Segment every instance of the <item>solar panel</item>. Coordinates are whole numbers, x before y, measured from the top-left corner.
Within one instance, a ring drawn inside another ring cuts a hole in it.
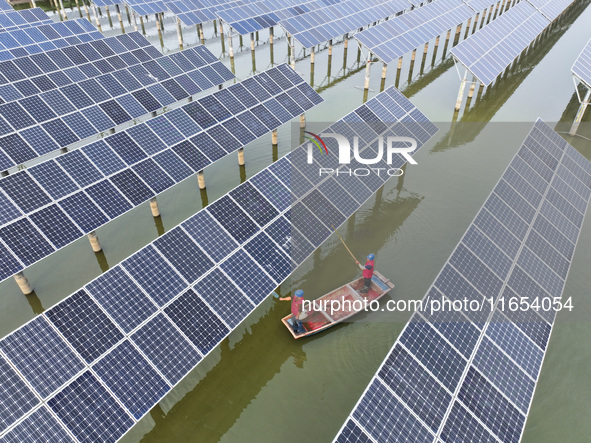
[[[50,309],[42,318],[48,318],[84,363],[93,369],[74,376],[47,404],[68,430],[80,440],[91,439],[116,440],[125,432],[214,348],[279,285],[287,278],[292,269],[312,254],[315,248],[298,225],[289,223],[294,217],[291,205],[282,209],[283,200],[276,206],[265,188],[270,182],[289,189],[285,180],[292,168],[288,155],[260,173],[266,176],[265,180],[250,180],[201,211],[91,282],[82,289]],[[368,102],[380,100],[388,110],[401,105],[409,118],[408,127],[411,131],[418,111],[393,86]],[[299,203],[312,217],[322,211],[316,206],[326,203],[314,190],[311,198],[303,197],[310,209]],[[238,214],[257,229],[241,233],[229,222]],[[420,130],[433,135],[436,126],[422,120]],[[321,236],[312,241],[319,244],[333,232],[326,227]],[[22,415],[31,416],[29,409],[23,409]],[[378,133],[374,133],[365,137],[377,139]],[[317,217],[316,223],[324,225]]]
[[[393,62],[408,52],[427,42],[443,32],[464,22],[474,14],[473,10],[460,0],[438,0],[399,16],[355,34],[357,40],[385,63]]]
[[[25,441],[42,441],[52,443],[69,442],[74,442],[71,436],[45,406],[42,406],[20,423],[8,433],[2,437],[2,441],[9,443],[19,443]]]
[[[0,44],[0,60],[9,60],[24,56],[41,52],[46,52],[58,48],[103,39],[104,37],[87,19],[76,19],[65,23],[55,23],[43,24],[33,27],[3,32]]]
[[[129,0],[127,3],[132,10],[140,16],[144,16],[166,12],[169,11],[164,1],[160,0]]]
[[[479,30],[453,48],[451,52],[456,60],[461,63],[484,85],[488,85],[515,60],[515,59],[551,22],[527,2],[521,2],[508,10],[492,22]]]
[[[13,11],[13,9],[11,5],[9,4],[7,0],[0,0],[0,10],[3,11]]]
[[[575,62],[571,69],[572,74],[582,82],[589,88],[591,89],[591,40],[589,40],[575,61]]]
[[[390,17],[409,9],[409,2],[405,0],[374,1],[366,0],[360,2],[349,0],[334,4],[294,17],[283,20],[280,23],[283,28],[305,48],[309,48],[358,29],[377,21]]]
[[[425,438],[433,441],[520,441],[554,320],[555,312],[531,307],[515,312],[506,305],[512,297],[518,302],[528,296],[528,302],[560,299],[589,200],[589,162],[539,119],[422,301],[438,299],[477,301],[483,308],[478,316],[466,309],[453,313],[446,311],[433,316],[416,311],[334,441],[347,441],[352,432],[376,439],[383,438],[382,428],[394,433],[407,432],[399,417],[413,417]],[[568,213],[574,221],[575,233],[569,240],[563,235],[556,239],[552,235],[573,223],[566,217],[548,219],[543,209],[549,205],[559,214]],[[383,415],[382,396],[393,397],[401,408],[395,416]],[[566,169],[586,181],[570,179],[574,188],[560,180]],[[550,176],[542,176],[541,164],[550,171]],[[568,201],[581,201],[585,204],[576,208]],[[560,252],[550,243],[563,244]]]
[[[27,10],[17,11],[13,10],[0,14],[0,31],[11,31],[13,30],[39,26],[39,25],[53,23],[53,20],[40,8],[32,8]]]
[[[0,188],[7,194],[0,201],[0,213],[6,213],[5,227],[0,226],[0,238],[3,230],[13,232],[12,226],[26,224],[34,242],[40,246],[32,254],[36,258],[53,251],[42,235],[36,234],[28,219],[42,231],[56,248],[63,247],[79,237],[151,198],[252,140],[251,125],[246,123],[238,133],[235,123],[243,120],[250,111],[244,107],[231,107],[234,114],[222,107],[222,101],[230,105],[234,100],[239,101],[244,91],[240,83],[187,104],[157,123],[142,123],[107,137],[102,140],[1,179]],[[233,194],[236,199],[256,221],[275,216],[277,211],[250,184],[242,187]],[[280,88],[276,94],[298,91],[301,84],[313,91],[297,74],[295,86],[282,72],[280,66],[271,70],[275,77],[292,85],[286,90]],[[272,96],[260,87],[261,98],[252,96],[257,107],[265,109]],[[29,251],[13,251],[16,256],[30,264]],[[231,135],[236,142],[232,146],[224,141],[222,130],[229,135],[230,128],[234,128]],[[218,122],[205,107],[215,105],[219,108],[213,112],[225,120]],[[24,241],[11,234],[10,244],[18,249]],[[299,115],[299,109],[297,114],[286,113],[282,121],[276,120],[278,126]],[[173,128],[185,140],[179,143],[179,136],[169,137]],[[6,269],[14,270],[14,261],[6,259]],[[17,207],[28,215],[23,218],[15,218],[18,212]],[[52,224],[40,215],[51,212]],[[56,200],[58,205],[49,210],[44,207]],[[314,106],[310,101],[305,110]],[[225,223],[232,225],[232,220],[228,219]],[[187,119],[195,124],[187,125]],[[222,149],[221,143],[230,150]],[[256,81],[257,75],[250,80]]]
[[[530,3],[544,15],[548,20],[553,21],[572,3],[572,0],[528,0],[529,4]]]
[[[18,132],[28,127],[36,127],[42,132],[46,132],[53,141],[53,149],[62,148],[102,131],[132,120],[133,116],[126,111],[129,101],[137,99],[136,105],[142,109],[135,114],[145,115],[191,95],[174,80],[180,76],[200,71],[210,67],[199,55],[204,52],[196,48],[190,48],[185,53],[193,53],[200,64],[194,64],[186,59],[181,68],[175,61],[179,59],[170,54],[157,59],[164,67],[161,72],[162,77],[170,78],[165,82],[175,82],[175,97],[169,94],[153,75],[143,76],[146,80],[141,84],[135,80],[131,70],[127,67],[90,79],[83,86],[84,91],[75,85],[61,87],[33,96],[0,105],[0,113],[12,127],[0,140],[0,144],[7,156],[13,160],[13,165],[20,164],[48,152],[45,147],[39,152],[36,143],[28,143]],[[220,61],[215,60],[212,66],[222,74],[224,81],[234,77]],[[129,137],[123,132],[109,137],[108,142],[119,145],[126,145],[120,138]],[[145,124],[151,127],[156,124],[169,122],[162,116]],[[122,74],[134,80],[131,82],[119,82]],[[174,129],[162,128],[161,133],[171,135]],[[215,84],[207,80],[200,85],[209,88]],[[151,62],[145,62],[134,67],[152,67]],[[98,112],[104,117],[99,121],[92,117]],[[122,155],[124,161],[130,160]]]

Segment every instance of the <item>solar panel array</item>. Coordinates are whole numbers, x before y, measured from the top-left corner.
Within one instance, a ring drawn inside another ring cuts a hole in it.
[[[86,146],[3,178],[0,182],[0,278],[5,279],[171,187],[221,158],[305,112],[323,100],[317,93],[286,65],[281,65],[143,123],[134,126]]]
[[[372,0],[366,0],[360,1],[348,0],[335,5],[331,5],[319,10],[281,21],[282,27],[289,33],[305,48],[309,48],[358,29],[379,20],[395,15],[410,8],[408,0],[392,0],[388,1]]]
[[[527,2],[521,2],[453,48],[451,52],[456,60],[463,64],[482,84],[488,85],[513,62],[550,23],[548,19]]]
[[[551,21],[554,21],[574,0],[528,0],[528,2],[541,12],[545,17]]]
[[[49,51],[53,49],[74,45],[104,38],[104,37],[87,19],[78,19],[57,23],[46,24],[28,28],[4,32],[0,33],[0,60],[8,60],[33,54]]]
[[[7,0],[0,0],[0,11],[13,11],[13,9],[11,5],[9,4]]]
[[[217,15],[216,12],[220,9],[226,9],[239,4],[243,4],[242,0],[219,1],[219,2],[212,0],[173,0],[166,2],[167,7],[187,26],[206,22],[217,19]]]
[[[587,86],[587,88],[591,89],[591,40],[589,40],[575,61],[575,62],[571,69],[572,74]]]
[[[555,314],[552,308],[555,299],[560,299],[591,194],[591,163],[542,121],[538,120],[431,287],[423,300],[476,301],[484,307],[482,311],[442,312],[430,315],[428,309],[413,315],[336,438],[336,442],[371,441],[442,441],[516,442],[520,440],[553,325]],[[508,305],[510,297],[527,297],[532,305],[535,298],[550,309],[511,310]],[[495,301],[495,309],[491,313],[490,298]],[[504,309],[498,300],[505,299]]]
[[[328,0],[282,0],[278,1],[274,0],[262,0],[246,4],[231,5],[231,7],[217,10],[217,15],[231,26],[236,31],[242,35],[268,28],[277,24],[282,20],[308,12],[316,10],[329,4]],[[342,0],[337,0],[333,3],[340,3]]]
[[[47,153],[70,145],[174,103],[233,78],[231,71],[208,50],[202,45],[173,54],[159,57],[153,60],[147,57],[145,62],[100,75],[93,79],[66,86],[0,105],[3,126],[0,130],[0,146],[4,154],[0,158],[0,170],[20,164]],[[82,53],[73,53],[83,57]],[[103,60],[99,53],[95,55]]]
[[[443,32],[462,23],[474,14],[473,10],[460,0],[438,0],[394,18],[356,34],[355,38],[386,64],[396,60],[408,52],[427,42]]]
[[[146,61],[162,57],[161,53],[149,43],[149,41],[138,32],[130,33],[57,49],[42,53],[20,57],[16,59],[0,62],[0,104],[40,94],[60,87],[74,84],[127,67],[134,66]]]
[[[307,154],[303,146],[253,177],[47,311],[0,341],[0,434],[0,438],[17,439],[34,428],[41,441],[62,440],[68,435],[79,440],[116,441],[214,348],[290,274],[292,266],[300,263],[332,233],[327,223],[334,220],[338,226],[383,184],[387,177],[365,182],[353,176],[357,192],[353,196],[330,176],[315,185],[304,178],[297,190],[300,199],[292,205],[292,172],[298,174],[291,161]],[[360,134],[362,142],[375,141],[381,130],[390,128],[383,121],[404,121],[395,125],[394,134],[414,134],[420,147],[437,129],[406,99],[392,86],[328,129],[349,134],[357,121],[369,121],[376,124],[377,133],[370,129]],[[308,246],[299,255],[290,250],[290,238],[296,235]],[[290,218],[306,213],[310,222],[301,226],[302,232],[290,225]],[[330,164],[338,161],[335,149],[321,159]],[[404,164],[403,158],[395,158],[393,168]],[[323,214],[330,214],[330,219],[322,219]],[[337,194],[345,198],[331,200]]]
[[[164,1],[160,0],[126,0],[125,2],[133,11],[142,16],[144,16],[152,14],[156,14],[168,11],[168,9]]]
[[[41,8],[34,8],[18,11],[0,12],[0,33],[17,29],[21,29],[33,26],[37,26],[43,24],[49,24],[54,22]]]

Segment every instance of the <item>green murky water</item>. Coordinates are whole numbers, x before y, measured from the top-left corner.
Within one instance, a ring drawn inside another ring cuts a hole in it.
[[[415,157],[419,165],[407,168],[403,178],[392,179],[343,226],[342,233],[350,248],[360,257],[375,251],[378,269],[397,284],[391,298],[421,299],[538,116],[548,122],[566,121],[558,130],[567,131],[577,109],[569,68],[590,36],[591,8],[584,2],[516,65],[501,82],[459,114],[459,124],[450,126],[459,83],[458,73],[449,57],[443,59],[443,39],[434,58],[432,41],[424,63],[421,50],[411,72],[407,55],[398,80],[395,65],[388,70],[385,85],[396,84],[433,122],[440,122],[440,132]],[[167,441],[224,442],[331,441],[405,324],[409,314],[379,312],[339,326],[311,339],[294,341],[278,320],[290,310],[288,304],[269,298],[126,436],[123,441],[163,442]],[[12,280],[0,284],[0,335],[4,335],[63,298],[200,209],[205,202],[194,177],[160,196],[161,224],[153,222],[147,203],[97,231],[104,249],[104,256],[94,256],[85,238],[27,270],[27,276],[36,289],[35,297],[23,297]],[[523,442],[588,441],[591,382],[588,377],[591,352],[587,337],[591,332],[588,265],[591,261],[591,222],[584,225],[564,294],[574,298],[575,312],[559,314],[523,437]],[[365,66],[362,54],[358,63],[356,43],[351,39],[345,60],[343,43],[335,43],[329,75],[327,50],[317,53],[313,83],[327,101],[307,114],[308,121],[327,122],[338,119],[361,104]],[[279,290],[285,294],[293,284],[314,298],[355,277],[357,270],[334,235]],[[207,199],[211,202],[272,162],[273,154],[270,134],[246,147],[246,169],[241,171],[233,155],[206,169]],[[235,38],[237,78],[244,79],[252,72],[252,61],[246,38],[244,51],[239,51],[239,40]],[[256,69],[263,70],[271,65],[269,44],[259,44],[255,52]],[[279,129],[279,157],[290,151],[290,124]],[[178,41],[170,17],[165,21],[165,47],[175,50]],[[287,42],[279,36],[274,47],[274,63],[286,62]],[[222,54],[220,39],[206,26],[207,47],[215,54]],[[591,159],[591,143],[579,137],[571,142]],[[372,68],[371,89],[380,91],[380,62]],[[309,57],[297,62],[297,69],[311,82]],[[197,42],[195,28],[183,31],[189,47]],[[159,46],[153,19],[147,25],[150,41]],[[114,14],[115,30],[110,31],[103,17],[103,28],[109,36],[119,31]],[[591,138],[590,127],[583,127],[582,133]],[[267,33],[260,32],[261,41],[267,41]]]

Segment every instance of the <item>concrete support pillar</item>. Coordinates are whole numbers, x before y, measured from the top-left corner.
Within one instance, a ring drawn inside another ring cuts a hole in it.
[[[229,52],[231,67],[232,72],[235,73],[235,66],[234,53],[232,35],[232,30],[231,27],[228,33],[228,42]]]
[[[219,23],[219,30],[220,36],[222,43],[223,46],[224,44],[224,33],[222,20],[220,18]],[[215,27],[215,24],[214,25]]]
[[[301,114],[303,115],[300,115],[300,128],[305,128],[306,124],[306,119],[305,114]]]
[[[368,56],[368,59],[366,64],[366,68],[364,84],[364,90],[368,92],[370,80],[371,60],[371,52]]]
[[[157,200],[156,197],[154,197],[149,201],[150,205],[151,212],[153,216],[154,217],[159,217],[160,215],[160,213]]]
[[[133,15],[133,19],[134,31],[136,31],[137,33],[138,29],[137,18],[135,12],[133,12],[132,15]]]
[[[255,49],[255,44],[254,33],[250,33],[250,48],[253,53]]]
[[[183,42],[183,38],[181,26],[181,22],[179,18],[177,16],[176,25],[177,34],[179,45],[180,50],[183,50],[184,48]]]
[[[480,25],[480,27],[481,29],[484,24],[487,14],[488,8],[484,10],[482,15],[482,19]]]
[[[198,32],[201,44],[205,44],[205,42],[203,28],[202,24],[197,24]]]
[[[416,52],[417,52],[416,48],[415,48],[412,53],[411,58],[411,63],[415,61],[416,56]]]
[[[315,47],[313,47],[311,48],[310,59],[310,63],[313,65],[315,62]]]
[[[477,13],[474,20],[474,25],[472,31],[473,34],[476,30],[478,24],[480,13]]]
[[[95,21],[96,26],[99,31],[102,32],[102,28],[99,20],[97,14],[97,10],[96,6],[93,5],[93,14]]]
[[[14,278],[17,284],[24,295],[32,294],[33,290],[33,289],[28,280],[23,273],[24,272],[20,272],[16,274],[15,273]]]
[[[140,16],[140,22],[142,30],[143,35],[145,36],[146,34],[145,26],[143,18],[143,16]]]
[[[79,17],[82,18],[83,18],[83,16],[79,2],[79,0],[75,0],[75,3],[79,13]],[[35,2],[36,1],[32,0],[33,6],[33,7],[37,7],[34,4]]]
[[[160,42],[162,48],[164,47],[162,30],[160,21],[158,15],[159,14],[155,14],[155,19],[158,33]]]
[[[294,49],[295,43],[294,44],[295,39],[290,34],[289,38],[290,44],[290,62],[292,69],[296,70],[295,69],[295,47]]]
[[[110,11],[108,6],[105,6],[106,13],[107,15],[110,28],[113,29],[113,25],[112,18],[110,14]],[[63,0],[59,0],[61,1]]]
[[[269,30],[269,41],[270,45],[273,45],[274,31],[273,27],[270,27]]]
[[[95,231],[93,231],[88,234],[89,241],[94,252],[100,252],[102,249],[97,235]]]
[[[461,83],[456,103],[454,110],[457,112],[460,110],[464,92],[466,84],[467,76],[467,70],[466,72],[461,82]]]
[[[465,40],[468,35],[470,29],[472,17],[471,16],[468,20],[465,31],[464,38]]]
[[[119,5],[115,5],[116,11],[121,29],[122,33],[125,34],[125,31],[122,16]]]
[[[163,17],[164,19],[164,14],[163,12],[158,14],[157,13],[157,17],[160,21],[160,23],[162,31],[164,31],[164,24]]]
[[[272,131],[272,143],[273,145],[277,145],[278,143],[278,133],[277,129],[276,129]]]
[[[331,57],[332,55],[333,50],[333,46],[332,39],[330,39],[328,43],[329,43],[328,50],[328,56]]]
[[[59,0],[59,4],[60,6],[63,19],[63,20],[67,20],[67,17],[64,6],[63,5],[63,1],[61,0]]]
[[[89,11],[88,6],[86,0],[82,0],[85,11],[88,21],[92,23],[92,22]]]
[[[132,24],[131,17],[131,15],[129,9],[127,5],[125,5],[126,14],[127,16],[129,26],[130,25]]]
[[[382,80],[385,80],[387,72],[387,64],[385,63],[383,63],[383,65],[381,77]]]
[[[199,189],[203,190],[206,189],[206,185],[203,171],[199,171],[198,174],[198,181]]]
[[[244,166],[245,164],[244,153],[244,149],[242,148],[240,148],[237,153],[238,159],[238,163],[240,166]]]
[[[591,97],[591,89],[589,89],[586,94],[581,104],[577,113],[574,121],[569,132],[570,135],[573,136],[575,135],[581,122],[585,112],[589,104],[589,101]]]

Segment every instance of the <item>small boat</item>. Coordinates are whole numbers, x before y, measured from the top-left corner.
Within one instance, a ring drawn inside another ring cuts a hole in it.
[[[368,303],[379,299],[394,288],[394,284],[377,271],[373,273],[371,289],[365,293],[360,292],[364,285],[364,278],[359,278],[336,289],[328,293],[311,303],[313,309],[307,311],[307,316],[302,319],[303,325],[306,332],[297,334],[293,331],[291,313],[281,320],[295,339],[310,336],[336,325],[365,310],[366,299]],[[338,300],[342,309],[336,312],[330,312],[331,300]],[[327,309],[319,309],[326,305]]]

